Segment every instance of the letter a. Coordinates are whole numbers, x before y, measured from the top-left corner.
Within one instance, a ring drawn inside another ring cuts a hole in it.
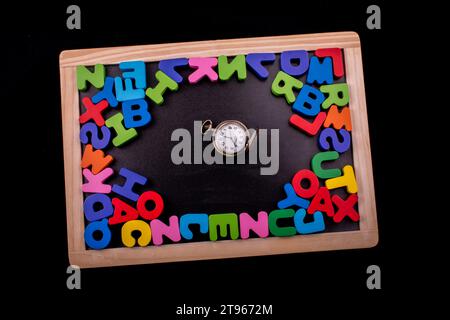
[[[79,6],[77,5],[71,5],[67,7],[66,13],[71,15],[67,18],[66,25],[69,30],[71,30],[75,29],[80,30],[81,28],[81,11]]]

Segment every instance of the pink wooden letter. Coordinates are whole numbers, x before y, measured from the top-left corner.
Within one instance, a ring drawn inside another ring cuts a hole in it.
[[[196,83],[200,80],[206,75],[212,82],[218,81],[218,75],[213,69],[218,63],[217,58],[189,58],[189,66],[197,69],[193,73],[189,75],[188,79],[190,84]]]
[[[240,235],[243,240],[249,238],[249,231],[251,230],[255,232],[259,237],[263,238],[268,237],[269,233],[268,220],[268,216],[267,212],[261,211],[258,214],[258,220],[254,220],[248,213],[241,213],[239,217],[240,221]]]
[[[164,223],[157,219],[151,220],[150,225],[154,244],[159,245],[163,244],[163,235],[167,237],[173,241],[173,242],[177,242],[181,240],[181,237],[179,229],[179,222],[177,216],[171,216],[169,219],[169,225],[164,224]]]
[[[113,174],[113,169],[109,168],[105,168],[104,170],[95,175],[88,169],[83,169],[83,176],[89,181],[82,185],[82,191],[90,193],[101,193],[106,194],[111,192],[111,186],[103,183],[104,179],[105,180]]]

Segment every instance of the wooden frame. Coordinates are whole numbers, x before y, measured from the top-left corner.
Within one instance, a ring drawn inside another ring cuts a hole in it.
[[[368,124],[360,43],[357,33],[351,32],[332,33],[208,41],[93,49],[71,50],[61,52],[59,61],[60,65],[65,181],[69,263],[83,267],[96,267],[224,258],[345,249],[371,247],[378,243],[378,233]],[[115,248],[100,250],[86,250],[84,242],[84,225],[82,185],[81,156],[81,145],[79,139],[79,102],[76,81],[76,65],[113,64],[128,60],[142,60],[147,62],[173,58],[246,54],[260,52],[277,52],[299,49],[312,50],[329,47],[343,47],[345,59],[346,78],[349,88],[351,105],[353,152],[354,167],[358,184],[359,209],[360,215],[360,230],[356,231],[314,234],[305,236],[299,235],[291,237],[273,237],[258,239],[211,241],[128,248]]]

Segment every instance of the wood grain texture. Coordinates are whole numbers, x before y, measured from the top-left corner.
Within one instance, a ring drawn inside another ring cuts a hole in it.
[[[373,179],[373,173],[371,157],[370,139],[366,104],[361,51],[360,47],[354,48],[345,49],[344,52],[346,67],[347,83],[349,87],[350,100],[349,107],[351,115],[352,125],[352,139],[354,167],[358,186],[358,206],[360,212],[365,213],[360,215],[360,230],[367,231],[377,230],[377,223],[375,199],[375,193]],[[378,238],[371,240],[375,245],[378,241]]]
[[[358,35],[353,32],[332,33],[208,41],[126,47],[62,51],[60,55],[60,67],[65,179],[69,259],[70,263],[83,267],[96,267],[211,259],[317,251],[372,247],[378,243],[378,233],[369,135],[360,44]],[[299,49],[312,50],[332,47],[344,48],[346,74],[350,95],[350,106],[353,128],[352,135],[353,159],[359,190],[360,231],[356,231],[302,235],[285,238],[276,238],[212,241],[129,248],[116,248],[101,250],[85,250],[84,239],[83,196],[81,190],[82,178],[81,163],[81,147],[79,139],[79,105],[75,69],[77,65],[114,64],[128,60],[156,61],[170,58],[245,54],[259,52],[277,52]]]
[[[257,239],[231,240],[186,243],[157,246],[126,248],[118,248],[102,250],[87,250],[70,253],[70,262],[81,267],[91,268],[97,267],[157,263],[198,260],[219,259],[250,256],[256,256],[334,250],[363,248],[367,247],[376,235],[376,231],[367,232],[357,231],[348,232],[330,233],[306,235],[301,235],[290,237],[277,237]]]
[[[67,225],[69,254],[74,251],[85,250],[84,239],[84,224],[83,201],[83,196],[81,188],[82,182],[81,159],[82,154],[80,141],[79,108],[79,99],[76,81],[76,72],[75,68],[60,68],[61,88],[62,118],[64,163]]]
[[[337,33],[330,33],[303,35],[299,35],[237,39],[191,42],[164,44],[135,46],[131,47],[122,47],[87,49],[64,51],[60,54],[60,67],[68,67],[80,65],[93,65],[97,63],[104,64],[114,64],[128,60],[140,60],[148,62],[183,57],[202,57],[224,55],[232,55],[262,52],[280,52],[280,47],[283,50],[294,50],[298,49],[313,50],[320,48],[329,48],[333,47],[350,48],[360,46],[359,37],[355,32],[341,32]]]

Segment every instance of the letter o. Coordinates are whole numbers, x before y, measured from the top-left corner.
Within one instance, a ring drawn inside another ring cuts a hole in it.
[[[157,193],[153,191],[147,191],[143,193],[142,193],[138,200],[137,205],[137,209],[142,218],[143,218],[147,220],[152,220],[158,218],[161,214],[164,208],[164,205],[162,197]],[[151,210],[147,210],[146,205],[147,201],[153,201],[155,205],[155,208]]]
[[[298,171],[294,176],[292,180],[292,185],[294,189],[294,190],[299,197],[306,198],[310,198],[315,194],[316,194],[319,188],[319,182],[317,177],[312,171],[305,169]],[[302,180],[308,180],[310,184],[308,188],[303,188],[301,184]]]
[[[99,221],[95,221],[88,224],[85,229],[84,235],[85,241],[88,246],[93,249],[104,249],[108,245],[111,240],[111,232],[108,226],[108,219],[105,218]],[[94,237],[94,232],[99,231],[102,235],[101,239],[97,240]]]

